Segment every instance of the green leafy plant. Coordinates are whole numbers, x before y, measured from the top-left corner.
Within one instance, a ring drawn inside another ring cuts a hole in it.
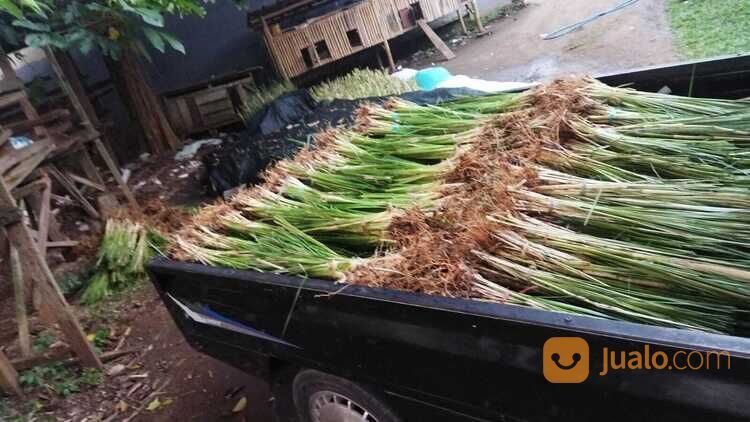
[[[82,372],[79,378],[80,383],[90,386],[96,386],[100,385],[104,382],[105,378],[105,374],[101,370],[93,368],[85,368]]]
[[[55,343],[56,339],[55,335],[49,332],[45,332],[33,338],[32,345],[32,350],[36,353],[43,353],[49,350],[50,346]]]
[[[18,378],[20,383],[23,387],[32,389],[41,387],[45,387],[50,389],[62,397],[66,397],[81,391],[86,387],[97,386],[104,382],[104,373],[100,370],[88,368],[83,370],[79,376],[73,369],[67,367],[61,363],[53,364],[38,366],[20,373]]]

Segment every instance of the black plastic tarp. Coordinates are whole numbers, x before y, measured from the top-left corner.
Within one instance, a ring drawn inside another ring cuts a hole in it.
[[[203,161],[207,171],[210,190],[218,195],[225,191],[242,185],[258,183],[264,169],[277,160],[293,156],[302,146],[313,143],[313,135],[326,128],[352,125],[356,110],[364,103],[382,103],[390,97],[377,97],[354,100],[338,100],[316,103],[305,90],[298,90],[279,97],[254,116],[246,129],[238,134],[234,142],[227,142],[218,150],[204,157]],[[420,105],[437,104],[461,97],[482,95],[482,92],[460,88],[449,88],[424,92],[420,91],[403,94],[400,98]]]

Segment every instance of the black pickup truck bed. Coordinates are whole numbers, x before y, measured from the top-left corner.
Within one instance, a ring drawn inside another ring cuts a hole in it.
[[[210,267],[158,259],[149,264],[150,275],[163,300],[191,346],[238,367],[266,377],[273,385],[280,420],[296,420],[295,403],[299,371],[314,370],[353,382],[394,413],[379,420],[424,421],[579,420],[750,420],[750,339],[556,313],[515,306],[332,283],[328,281]],[[674,93],[729,98],[750,97],[750,55],[600,76],[601,81],[613,85],[631,83],[638,89],[655,91],[667,85]],[[543,375],[544,342],[553,337],[580,337],[589,344],[589,374],[584,382],[573,384],[551,383]],[[662,369],[609,370],[603,376],[604,356],[609,351],[638,352],[646,361],[661,353],[693,359],[671,361]],[[343,412],[341,418],[302,415],[303,420],[329,421],[378,420],[371,413]],[[693,371],[698,358],[712,362]],[[297,400],[297,409],[306,407]]]

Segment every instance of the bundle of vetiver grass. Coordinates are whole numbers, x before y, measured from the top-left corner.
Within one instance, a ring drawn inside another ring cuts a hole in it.
[[[328,278],[343,282],[494,301],[607,318],[719,332],[734,332],[750,298],[750,198],[748,191],[750,164],[750,102],[686,98],[608,87],[588,78],[571,78],[544,85],[529,92],[466,98],[438,106],[417,106],[396,99],[383,107],[363,107],[356,130],[322,132],[314,149],[306,149],[267,172],[265,184],[242,191],[228,202],[207,207],[173,239],[173,257],[218,266]]]
[[[330,101],[336,99],[347,99],[352,100],[362,98],[397,95],[418,90],[415,80],[402,80],[390,75],[386,70],[356,69],[348,74],[332,80],[321,83],[309,89],[310,93],[316,101]]]
[[[296,89],[295,85],[288,81],[275,82],[262,86],[258,86],[246,93],[247,98],[240,108],[237,112],[240,118],[246,123],[252,120],[254,114],[279,97]]]
[[[82,303],[90,305],[100,301],[112,293],[123,289],[146,277],[145,264],[156,254],[157,250],[165,247],[165,239],[155,230],[125,218],[113,218],[107,220],[95,265],[95,271],[81,298]]]

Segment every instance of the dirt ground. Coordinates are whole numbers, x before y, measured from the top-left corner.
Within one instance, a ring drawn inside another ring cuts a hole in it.
[[[176,421],[194,422],[213,421],[244,422],[272,422],[268,386],[257,378],[195,351],[188,345],[150,284],[144,284],[138,291],[136,300],[130,309],[123,310],[118,325],[122,329],[132,328],[131,332],[122,349],[135,347],[144,351],[131,364],[128,357],[120,361],[130,364],[121,377],[127,377],[148,374],[147,382],[170,381],[160,398],[162,403],[172,401],[155,412],[145,411],[133,421],[167,422]],[[231,411],[244,396],[247,404],[243,411],[235,413]],[[105,396],[100,392],[96,400],[102,402]],[[133,412],[124,412],[123,417],[129,416]],[[122,396],[123,388],[116,393]],[[139,378],[132,378],[137,383]],[[109,400],[117,402],[117,398]]]
[[[411,65],[428,66],[432,63],[446,67],[451,73],[498,81],[530,81],[550,78],[572,73],[600,74],[637,67],[673,62],[677,60],[665,9],[667,3],[663,0],[642,0],[634,5],[599,19],[570,34],[554,40],[543,40],[539,34],[552,32],[562,27],[579,21],[613,6],[618,2],[611,0],[526,0],[527,6],[511,17],[499,20],[490,26],[491,34],[468,42],[466,46],[454,50],[456,58],[450,61],[439,62],[433,57]]]

